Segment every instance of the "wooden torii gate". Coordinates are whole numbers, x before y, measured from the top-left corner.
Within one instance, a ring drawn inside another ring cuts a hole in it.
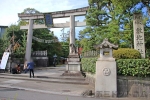
[[[48,12],[51,13],[53,19],[54,18],[59,18],[70,17],[70,22],[62,23],[54,23],[53,26],[49,27],[44,24],[40,25],[35,25],[33,22],[34,19],[44,19],[44,13],[34,14],[26,14],[18,13],[18,17],[22,20],[29,20],[29,25],[19,27],[21,28],[19,29],[28,29],[27,40],[26,48],[26,52],[25,57],[27,61],[30,61],[31,57],[31,51],[32,43],[33,29],[48,28],[63,28],[70,27],[70,44],[75,44],[75,27],[85,26],[86,24],[86,22],[76,22],[75,20],[75,16],[79,16],[86,15],[87,9],[90,7],[85,7],[76,9],[68,10],[60,11],[52,12]],[[71,51],[71,47],[69,48],[70,50],[69,49],[69,54],[70,56],[72,52]]]

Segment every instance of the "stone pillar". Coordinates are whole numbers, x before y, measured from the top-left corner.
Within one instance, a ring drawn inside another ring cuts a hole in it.
[[[142,20],[142,14],[140,13],[135,13],[133,19],[134,34],[134,49],[138,50],[141,54],[142,58],[145,58],[145,49],[144,34],[144,28]]]
[[[102,58],[100,59],[96,62],[96,73],[95,88],[95,96],[98,97],[116,97],[117,95],[117,79],[116,64],[115,59],[111,58],[112,59],[107,58],[109,59],[104,58],[104,59]]]
[[[72,15],[70,17],[70,44],[75,44],[75,17],[76,16]],[[71,46],[69,49],[70,52],[68,53],[71,53]]]
[[[31,58],[31,53],[32,43],[33,29],[33,19],[29,19],[29,25],[27,37],[26,50],[25,59],[26,57],[27,62],[29,62]]]

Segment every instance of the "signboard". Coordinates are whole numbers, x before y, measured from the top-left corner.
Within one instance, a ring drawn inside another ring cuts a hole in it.
[[[50,27],[53,26],[53,19],[51,14],[50,13],[46,13],[45,15],[44,13],[45,22],[46,26]]]
[[[4,52],[1,62],[0,67],[0,69],[5,69],[8,59],[9,56],[9,52]]]
[[[134,31],[134,49],[138,50],[141,54],[142,58],[145,58],[145,49],[144,34],[144,27],[142,21],[142,14],[140,13],[135,13],[133,17],[133,21]]]

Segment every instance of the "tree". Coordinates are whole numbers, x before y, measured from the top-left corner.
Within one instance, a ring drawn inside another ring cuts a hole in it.
[[[22,37],[22,40],[17,42],[17,44],[18,42],[20,46],[16,49],[16,54],[19,55],[20,55],[20,57],[25,55],[26,48],[26,44],[27,38],[26,33],[23,33],[21,37]]]
[[[144,8],[147,7],[143,1],[139,0],[89,0],[89,5],[90,7],[87,12],[86,19],[87,27],[82,31],[80,31],[80,35],[81,45],[83,47],[83,51],[86,51],[94,49],[93,46],[93,45],[101,43],[104,38],[108,38],[110,41],[111,42],[119,45],[119,47],[128,47],[133,48],[133,17],[132,19],[134,11],[135,12],[139,12],[139,11],[143,13],[144,22],[143,20],[143,22],[145,26],[145,29],[148,25],[148,18],[147,13],[143,12],[142,12]],[[148,35],[150,34],[145,33]]]
[[[108,38],[115,43],[119,43],[119,31],[118,33],[119,27],[119,22],[118,22],[116,14],[113,11],[114,7],[111,2],[110,0],[89,0],[89,2],[90,8],[89,8],[87,13],[86,18],[87,27],[82,31],[80,31],[81,46],[83,47],[83,51],[87,51],[95,48],[92,46],[98,44],[102,42],[104,38]]]
[[[5,33],[1,39],[0,37],[0,47],[1,47],[0,52],[1,58],[3,54],[8,47],[10,43],[10,37],[6,34]]]

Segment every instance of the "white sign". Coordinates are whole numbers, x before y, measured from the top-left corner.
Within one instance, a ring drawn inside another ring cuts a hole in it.
[[[0,69],[5,69],[8,59],[9,55],[9,52],[4,52],[1,62]]]

